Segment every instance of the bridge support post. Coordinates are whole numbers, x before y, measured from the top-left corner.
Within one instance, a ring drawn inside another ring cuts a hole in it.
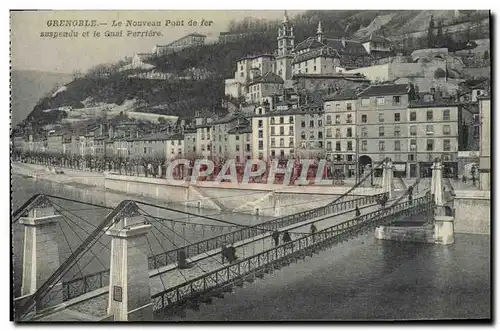
[[[393,164],[391,160],[385,161],[382,167],[383,168],[382,177],[382,184],[383,192],[387,193],[389,199],[393,198],[392,197],[392,190],[393,170]]]
[[[60,255],[58,241],[61,234],[59,230],[59,222],[62,218],[61,214],[56,216],[54,208],[48,199],[42,196],[28,213],[28,217],[21,217],[19,223],[24,225],[24,237],[23,258],[22,277],[21,296],[28,296],[34,293],[38,288],[42,284],[57,270],[60,265]],[[58,283],[36,304],[36,311],[49,307],[54,306],[63,302],[62,283]]]
[[[444,205],[442,178],[442,171],[443,167],[440,159],[436,159],[432,167],[431,192],[434,196],[434,201],[436,206],[434,212],[434,238],[436,244],[446,245],[454,243],[454,216],[452,212],[446,213],[447,209]]]
[[[144,217],[137,212],[137,206],[131,202],[124,209],[121,215],[117,216],[118,220],[114,227],[110,228],[106,233],[112,237],[111,244],[110,278],[109,287],[108,314],[113,315],[114,321],[151,321],[153,310],[151,298],[147,256],[149,251],[146,235],[150,230],[151,224],[147,223]]]

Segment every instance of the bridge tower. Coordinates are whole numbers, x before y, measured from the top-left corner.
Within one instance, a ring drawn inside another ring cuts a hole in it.
[[[59,221],[60,222],[64,216],[56,214],[53,206],[46,197],[40,196],[35,201],[32,207],[28,212],[27,216],[19,218],[19,223],[24,225],[24,238],[23,255],[22,276],[21,297],[15,300],[20,300],[19,305],[25,299],[29,298],[60,266],[60,248],[58,243],[61,236]],[[62,291],[62,283],[58,283],[36,304],[36,311],[59,304],[63,302]]]
[[[442,172],[443,166],[440,159],[436,159],[432,167],[431,192],[434,196],[435,205],[434,220],[434,238],[436,243],[445,245],[454,243],[454,217],[453,212],[450,212],[450,208],[445,206],[443,194],[444,196],[442,181]]]
[[[388,198],[391,199],[392,197],[392,187],[393,173],[394,167],[391,159],[388,160],[383,163],[382,168],[383,169],[382,176],[382,186],[383,192],[387,193],[388,194]]]
[[[111,243],[110,274],[108,308],[109,319],[116,321],[143,321],[152,320],[153,309],[152,305],[148,267],[148,257],[149,250],[146,235],[152,227],[138,211],[137,205],[130,201],[115,219],[116,223],[105,233],[112,237]]]

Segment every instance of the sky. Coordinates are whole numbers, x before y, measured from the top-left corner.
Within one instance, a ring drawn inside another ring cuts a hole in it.
[[[247,17],[274,20],[283,18],[284,11],[280,10],[268,11],[139,11],[121,11],[104,10],[100,11],[17,11],[11,12],[11,65],[13,70],[36,70],[50,72],[72,73],[76,71],[83,72],[97,64],[114,62],[126,56],[131,56],[135,53],[151,52],[155,44],[167,44],[189,33],[198,33],[207,35],[207,41],[218,39],[219,32],[227,31],[228,24],[232,20],[241,20]],[[97,27],[53,27],[53,20],[96,20]],[[125,34],[129,31],[135,32],[150,31],[160,32],[162,36],[146,37],[134,37],[130,36],[116,37],[104,37],[105,31],[121,31]],[[140,21],[161,21],[162,27],[125,27],[127,20]],[[71,32],[78,32],[79,36],[75,38],[57,38],[41,37],[42,32]],[[172,22],[183,21],[184,26],[165,26],[167,19]],[[289,16],[292,17],[302,11],[288,11]],[[198,26],[187,26],[190,20],[198,22]],[[202,19],[206,22],[214,22],[207,26],[200,26]],[[122,27],[113,26],[113,21],[122,22]],[[93,37],[93,31],[100,32],[100,38]],[[88,32],[90,37],[83,37],[83,32]]]

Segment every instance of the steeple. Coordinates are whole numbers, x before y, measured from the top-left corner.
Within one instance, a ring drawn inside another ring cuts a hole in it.
[[[288,23],[289,21],[286,9],[284,12],[284,16],[283,23]]]
[[[321,42],[323,41],[323,32],[321,24],[321,21],[319,21],[316,35],[317,35],[318,41]]]

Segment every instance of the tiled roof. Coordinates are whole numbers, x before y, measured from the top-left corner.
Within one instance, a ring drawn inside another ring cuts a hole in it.
[[[126,140],[133,141],[150,141],[169,140],[167,139],[170,135],[170,134],[166,132],[159,132],[157,133],[152,133],[141,137],[131,138],[130,138]]]
[[[240,126],[233,128],[227,132],[229,133],[227,134],[239,134],[248,133],[252,133],[252,126],[250,125],[243,125],[245,126]]]
[[[248,59],[249,60],[251,60],[262,57],[275,58],[275,56],[271,54],[261,54],[257,55],[249,55],[241,58],[237,60],[237,62]]]
[[[385,84],[383,85],[372,85],[363,91],[358,95],[361,97],[378,96],[393,95],[403,95],[408,93],[408,85],[404,84]]]
[[[263,75],[254,79],[249,85],[257,84],[259,83],[278,84],[284,84],[284,80],[278,75],[274,73],[271,70]]]

